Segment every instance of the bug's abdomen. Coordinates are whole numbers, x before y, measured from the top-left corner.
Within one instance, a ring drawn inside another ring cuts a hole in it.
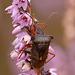
[[[31,60],[31,63],[34,68],[41,68],[44,64],[47,58],[48,50],[48,45],[43,44],[45,45],[41,44],[33,44],[32,47],[30,55],[32,56],[30,56]]]

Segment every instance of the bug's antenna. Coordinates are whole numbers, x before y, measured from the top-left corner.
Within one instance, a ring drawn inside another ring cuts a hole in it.
[[[53,14],[52,12],[44,23],[46,24],[50,18],[54,15],[55,15],[59,14],[57,12],[53,12]]]

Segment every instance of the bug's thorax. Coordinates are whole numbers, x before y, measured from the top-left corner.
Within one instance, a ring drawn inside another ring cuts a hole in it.
[[[39,44],[44,44],[48,42],[49,42],[50,38],[49,40],[49,36],[45,35],[43,30],[41,29],[43,28],[38,28],[38,30],[36,36],[34,36],[33,42]]]
[[[44,34],[40,35],[42,34],[37,34],[34,38],[33,43],[34,41],[34,44],[41,46],[39,45],[43,45],[43,46],[47,44],[47,46],[50,42],[50,40],[49,36],[48,36]]]
[[[48,51],[49,43],[50,45],[50,40],[49,36],[45,35],[43,32],[39,32],[42,34],[37,34],[34,38],[33,43],[36,48],[35,50],[38,54],[38,59],[40,60],[44,59],[44,55],[47,55]],[[47,57],[46,56],[46,58],[47,58]]]

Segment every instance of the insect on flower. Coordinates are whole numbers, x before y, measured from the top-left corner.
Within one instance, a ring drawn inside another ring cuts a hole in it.
[[[45,34],[44,35],[44,31],[47,25],[40,23],[39,24],[37,20],[33,20],[33,25],[34,29],[30,30],[28,29],[30,28],[27,28],[30,33],[30,34],[32,37],[31,42],[32,40],[32,43],[25,46],[25,49],[22,51],[26,53],[27,52],[28,53],[30,57],[30,61],[26,59],[26,61],[30,63],[32,67],[33,70],[39,75],[41,71],[42,67],[43,69],[44,64],[48,63],[51,59],[55,57],[55,54],[50,52],[49,51],[49,46],[53,38],[53,36],[49,36]],[[50,58],[50,59],[46,61],[48,54],[48,53],[54,56]],[[26,48],[30,48],[29,47],[31,47],[31,50],[30,51],[26,51]],[[46,25],[42,28],[37,26],[40,25]],[[33,18],[32,17],[32,19],[33,19]],[[37,28],[36,29],[36,27],[37,27]],[[36,31],[35,32],[35,30],[36,30]],[[32,36],[32,34],[33,34],[33,35]],[[26,47],[26,46],[27,46],[27,47]]]
[[[48,51],[50,50],[48,50],[51,40],[54,38],[51,36],[47,36],[46,33],[45,35],[43,30],[46,28],[46,24],[43,28],[39,27],[35,36],[33,36],[32,41],[32,46],[30,54],[30,59],[32,60],[30,60],[32,67],[36,73],[37,69],[38,70],[37,74],[39,74],[40,71],[44,65],[45,64],[49,62],[49,61],[56,55]],[[48,53],[52,55],[54,56],[51,58],[47,61],[46,61]],[[40,23],[37,23],[37,25],[40,25]],[[43,25],[43,24],[42,23],[42,25]]]
[[[15,46],[14,49],[15,50],[11,52],[10,55],[12,59],[13,60],[17,60],[17,64],[16,64],[18,67],[19,68],[24,72],[27,72],[31,70],[32,68],[37,74],[38,75],[44,74],[42,73],[42,69],[44,65],[44,64],[48,63],[51,59],[55,57],[55,54],[54,54],[50,52],[49,51],[49,46],[53,38],[53,36],[49,36],[45,34],[44,35],[44,30],[46,27],[47,26],[46,23],[50,17],[54,14],[55,14],[57,13],[52,13],[48,18],[46,21],[45,24],[42,23],[38,23],[38,20],[34,17],[31,16],[31,5],[30,1],[32,0],[13,0],[13,1],[12,5],[5,9],[6,11],[7,9],[9,14],[10,13],[12,14],[11,17],[13,20],[12,24],[15,24],[12,26],[16,28],[12,31],[12,35],[13,34],[19,33],[16,36],[16,38],[12,44]],[[48,55],[48,53],[54,56],[52,57],[48,60],[46,60]],[[43,28],[38,26],[42,26],[40,25],[45,25],[44,27]],[[48,75],[51,73],[47,72],[46,74],[47,75],[47,73],[49,73]]]

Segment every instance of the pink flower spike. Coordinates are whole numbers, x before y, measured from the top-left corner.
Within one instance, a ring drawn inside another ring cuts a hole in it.
[[[37,56],[35,60],[35,58],[33,58],[38,55],[38,57],[41,57],[41,53],[37,52],[39,53],[36,55],[34,54],[35,52],[32,54],[34,44],[36,44],[35,42],[35,38],[33,41],[32,39],[37,37],[36,35],[38,35],[39,39],[41,37],[38,32],[38,21],[35,17],[31,15],[31,0],[11,0],[13,1],[11,6],[8,7],[4,10],[9,12],[7,12],[7,14],[11,14],[12,22],[14,29],[12,32],[12,34],[16,34],[16,35],[16,39],[12,42],[12,45],[14,45],[14,49],[10,54],[11,59],[15,60],[17,61],[16,65],[20,70],[22,73],[22,74],[18,74],[21,75],[37,75],[39,72],[39,74],[41,73],[43,75],[48,75],[46,74],[51,75],[58,75],[53,71],[57,71],[56,70],[55,68],[51,68],[50,70],[50,66],[47,71],[42,70],[42,68],[44,66],[46,66],[44,64],[47,57],[47,55],[44,60],[44,61],[42,60],[40,60],[41,61],[39,62],[44,62],[42,63],[40,65],[42,65],[42,67],[40,66],[37,68],[36,67],[38,66],[32,66],[31,64],[38,62],[39,60],[39,59],[37,61]],[[50,52],[53,51],[54,51],[52,47],[50,45],[49,48],[48,48]],[[50,55],[51,56],[48,52],[48,58],[50,59]],[[38,46],[40,43],[38,40],[39,43],[37,43]],[[34,36],[34,32],[37,34],[35,35]],[[42,41],[41,45],[43,43]],[[42,49],[42,48],[43,47],[39,48]],[[49,66],[48,64],[47,68]],[[22,72],[27,72],[25,73]],[[17,34],[15,33],[19,33]],[[34,49],[35,50],[35,46]],[[33,54],[34,56],[32,56]],[[52,40],[52,37],[51,38]]]
[[[15,34],[21,31],[21,27],[19,26],[17,26],[12,32],[12,34]]]

